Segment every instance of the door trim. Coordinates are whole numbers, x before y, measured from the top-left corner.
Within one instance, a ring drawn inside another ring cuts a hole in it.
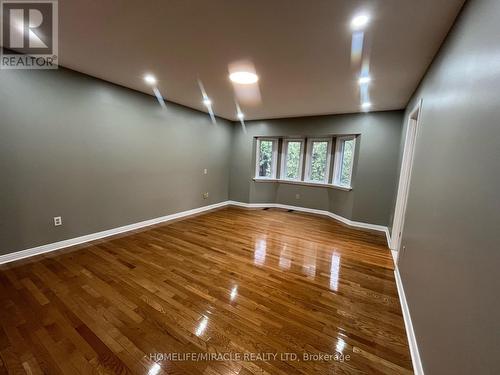
[[[410,113],[408,117],[407,124],[408,124],[406,134],[402,161],[401,166],[394,217],[391,235],[391,243],[390,248],[398,253],[395,255],[399,258],[399,252],[401,244],[401,238],[404,226],[404,222],[408,197],[415,151],[415,146],[419,128],[422,111],[422,100],[421,98],[417,104]]]

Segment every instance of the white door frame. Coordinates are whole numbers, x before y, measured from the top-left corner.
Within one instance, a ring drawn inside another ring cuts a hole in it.
[[[401,237],[403,230],[410,182],[414,156],[416,140],[422,111],[422,101],[421,99],[409,114],[402,161],[398,187],[396,204],[391,236],[391,249],[396,251],[396,257],[399,258],[399,253],[401,242]]]

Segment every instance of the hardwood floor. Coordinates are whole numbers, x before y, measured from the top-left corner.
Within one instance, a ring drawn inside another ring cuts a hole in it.
[[[0,373],[57,374],[254,374],[412,374],[410,356],[393,273],[393,262],[383,235],[349,228],[329,219],[300,213],[277,210],[250,210],[231,207],[137,232],[0,266]],[[330,358],[304,358],[304,353],[329,353]],[[203,358],[203,353],[211,353],[212,358]]]

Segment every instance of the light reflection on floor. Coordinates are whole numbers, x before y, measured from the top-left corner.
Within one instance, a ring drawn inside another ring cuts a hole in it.
[[[338,291],[339,272],[340,270],[340,257],[337,253],[333,252],[331,260],[330,277],[330,289],[335,290],[333,291]]]
[[[306,275],[310,278],[314,278],[316,275],[316,264],[317,252],[316,248],[309,247],[304,253],[302,269],[305,275]]]
[[[254,257],[254,264],[261,266],[265,263],[266,255],[266,247],[267,245],[266,238],[258,238],[255,244]]]
[[[208,318],[204,316],[200,322],[195,332],[196,336],[200,337],[205,332],[208,322]]]
[[[279,267],[284,270],[289,270],[291,267],[291,263],[292,263],[290,251],[287,247],[286,243],[282,248],[280,252]]]

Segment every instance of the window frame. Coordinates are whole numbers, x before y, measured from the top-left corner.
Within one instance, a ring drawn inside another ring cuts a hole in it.
[[[330,173],[331,153],[332,141],[332,137],[320,137],[316,138],[307,138],[306,159],[306,165],[304,173],[303,180],[301,181],[308,183],[325,184],[329,184]],[[312,158],[312,151],[313,147],[312,146],[314,142],[328,142],[327,148],[327,152],[325,176],[324,180],[322,181],[311,180],[310,177]]]
[[[346,136],[340,136],[336,137],[335,142],[334,162],[334,166],[332,184],[337,187],[349,189],[352,189],[352,176],[354,168],[355,160],[354,162],[355,156],[357,139],[357,135],[348,135]],[[351,166],[349,173],[349,185],[340,185],[340,179],[342,171],[342,165],[344,153],[344,142],[354,140],[353,149],[353,158]]]
[[[303,168],[304,152],[305,138],[283,138],[282,147],[281,157],[280,176],[280,180],[292,181],[296,181],[298,182],[303,181]],[[287,178],[287,167],[288,145],[291,142],[300,142],[299,161],[299,175],[297,179]]]
[[[278,154],[278,150],[279,138],[269,137],[256,137],[255,170],[255,179],[264,180],[274,180],[277,178]],[[260,141],[273,141],[272,153],[271,172],[271,177],[259,176],[259,167],[260,145]]]

